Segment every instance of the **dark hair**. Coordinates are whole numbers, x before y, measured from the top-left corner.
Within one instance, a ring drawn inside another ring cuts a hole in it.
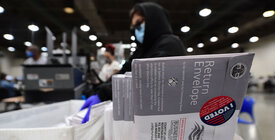
[[[111,44],[106,44],[105,48],[107,49],[105,51],[110,53],[112,53],[110,54],[114,56],[115,52],[113,51],[115,51],[115,47]]]
[[[4,73],[0,73],[0,80],[5,80],[6,76],[6,74]]]
[[[38,46],[34,45],[33,45],[29,47],[27,47],[27,50],[38,52],[40,55],[41,52]]]
[[[134,14],[136,14],[140,15],[144,17],[145,16],[143,10],[142,9],[139,5],[135,5],[130,11],[129,15],[131,20]]]

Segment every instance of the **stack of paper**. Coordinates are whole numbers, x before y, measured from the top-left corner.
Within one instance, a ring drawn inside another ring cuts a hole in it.
[[[113,75],[112,78],[112,85],[113,109],[113,119],[114,117],[113,126],[113,140],[123,140],[125,131],[123,131],[124,123],[124,104],[125,80],[125,75],[119,74],[117,75]]]
[[[130,72],[126,72],[128,73],[125,73],[125,88],[124,107],[124,128],[123,128],[125,133],[124,136],[124,140],[128,140],[133,138],[134,130],[134,110],[132,86],[132,74]]]
[[[241,108],[243,99],[245,95],[248,83],[250,69],[254,54],[244,53],[237,53],[235,54],[207,55],[195,56],[157,58],[147,59],[137,59],[133,61],[132,66],[134,105],[134,113],[135,129],[134,140],[213,140],[232,140],[237,126],[238,115]]]
[[[80,111],[80,112],[73,114],[72,115],[65,118],[66,125],[71,126],[79,125],[83,122],[82,121],[86,114],[88,110],[88,108],[86,109]]]

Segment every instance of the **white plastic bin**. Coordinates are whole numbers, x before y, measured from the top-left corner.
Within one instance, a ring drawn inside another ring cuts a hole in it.
[[[0,114],[0,140],[104,140],[104,119],[103,115],[104,111],[103,107],[111,102],[104,102],[94,106],[91,112],[90,116],[91,120],[87,123],[82,125],[74,126],[65,126],[65,117],[69,116],[79,111],[79,110],[84,103],[84,101],[72,100],[68,101],[27,109]]]

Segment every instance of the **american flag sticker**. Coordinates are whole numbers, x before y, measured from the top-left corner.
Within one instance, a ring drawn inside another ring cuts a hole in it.
[[[213,98],[206,102],[203,106],[200,111],[200,117],[202,121],[206,124],[214,126],[220,125],[224,123],[230,119],[233,115],[235,111],[236,107],[236,103],[235,102],[231,97],[227,96],[219,96],[214,98]]]

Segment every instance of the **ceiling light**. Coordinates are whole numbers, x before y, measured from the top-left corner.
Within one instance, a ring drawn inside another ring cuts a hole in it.
[[[121,64],[121,68],[126,62],[126,60],[122,60],[120,66]]]
[[[263,14],[263,17],[270,17],[274,15],[275,13],[275,11],[273,10],[267,10],[269,11],[265,11]]]
[[[130,51],[133,52],[137,49],[135,48],[131,48]]]
[[[106,50],[106,48],[104,47],[100,49],[102,50],[100,51],[105,52]]]
[[[239,44],[238,43],[234,43],[230,46],[233,48],[238,48],[239,46]]]
[[[188,47],[187,50],[187,52],[193,52],[193,48],[192,47]]]
[[[14,38],[14,36],[10,34],[4,34],[3,37],[8,40],[13,40]]]
[[[0,7],[0,15],[2,12],[3,14],[5,10],[1,5]]]
[[[15,48],[13,47],[8,47],[8,51],[13,52],[15,51]]]
[[[70,14],[74,13],[74,9],[70,7],[65,7],[64,10],[65,13]]]
[[[91,29],[90,28],[88,25],[81,25],[80,28],[82,31],[87,32]]]
[[[96,41],[97,40],[97,36],[93,35],[90,35],[89,38],[91,41]]]
[[[41,51],[45,52],[48,51],[47,47],[43,47],[42,46]]]
[[[34,32],[39,30],[39,27],[36,25],[32,24],[28,26],[28,29]]]
[[[204,46],[204,44],[202,43],[200,43],[196,46],[199,48],[203,48]]]
[[[102,42],[97,42],[96,45],[97,47],[101,47],[103,45]]]
[[[60,46],[63,47],[67,47],[67,43],[62,42],[61,44],[60,42]]]
[[[52,40],[56,40],[56,37],[54,36],[52,36]]]
[[[137,44],[133,42],[132,44],[131,42],[131,47],[137,47]]]
[[[25,44],[24,45],[28,47],[29,47],[33,44],[31,42],[27,41],[23,43]]]
[[[131,47],[131,45],[129,44],[123,44],[120,46],[124,49],[130,49]]]
[[[229,33],[234,33],[238,32],[239,28],[234,26],[232,28],[231,26],[228,30]]]
[[[201,10],[200,9],[199,15],[203,17],[206,17],[210,15],[212,11],[210,10],[212,9],[205,8]]]
[[[218,37],[214,36],[210,38],[210,41],[213,42],[217,42],[218,41]]]
[[[249,39],[250,40],[248,41],[253,43],[258,41],[259,39],[259,37],[255,36],[254,36]]]
[[[190,27],[188,26],[184,26],[180,29],[182,30],[180,31],[185,33],[190,31]]]
[[[135,41],[135,36],[131,36],[130,40],[131,39],[133,41]]]

